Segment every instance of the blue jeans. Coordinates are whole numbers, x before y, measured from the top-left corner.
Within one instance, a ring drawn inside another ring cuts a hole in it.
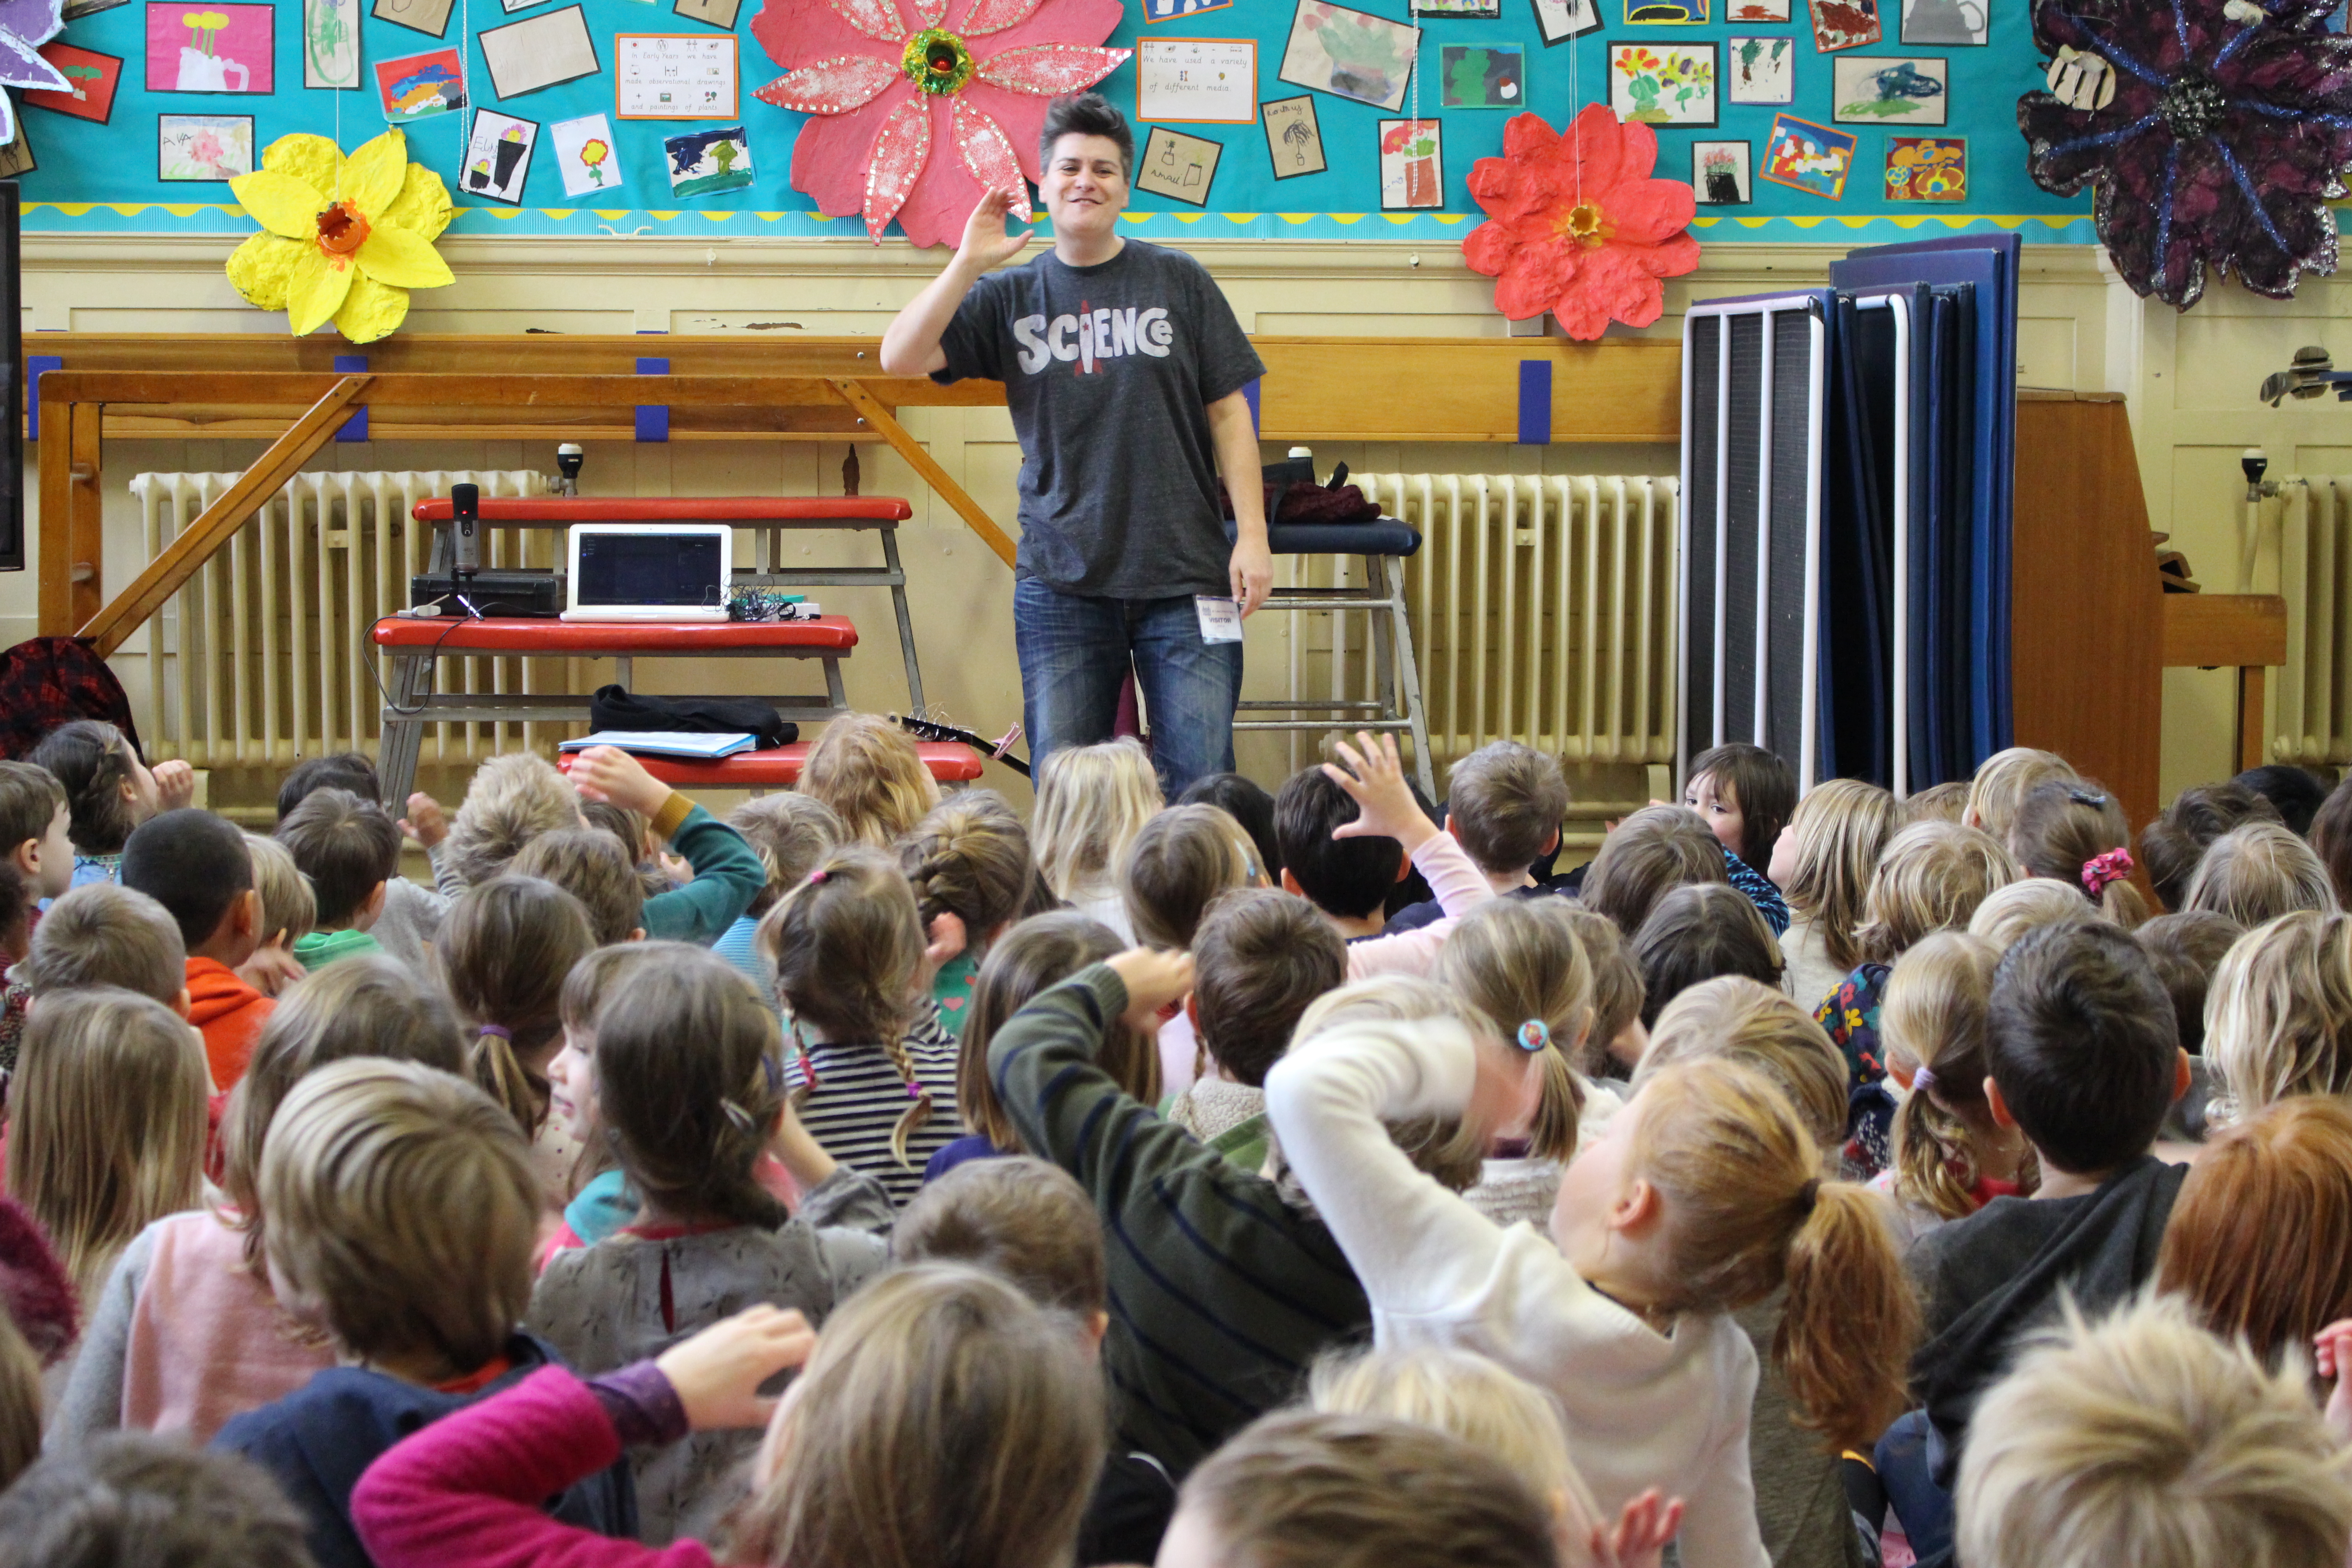
[[[1874,1459],[1882,1484],[1918,1561],[1924,1564],[1940,1554],[1949,1556],[1955,1528],[1953,1497],[1933,1479],[1934,1469],[1944,1446],[1923,1410],[1914,1410],[1895,1421],[1875,1445]]]
[[[1166,796],[1172,801],[1193,779],[1234,768],[1233,721],[1242,686],[1242,644],[1203,642],[1192,595],[1145,600],[1095,598],[1060,593],[1034,579],[1022,578],[1014,585],[1015,645],[1024,689],[1024,718],[1033,767],[1055,750],[1103,742],[1112,735],[1121,685],[1131,663],[1149,718],[1153,762]]]

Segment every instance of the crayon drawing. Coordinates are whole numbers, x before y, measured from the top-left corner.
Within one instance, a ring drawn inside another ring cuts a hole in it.
[[[670,136],[663,140],[672,195],[677,198],[689,198],[751,187],[753,181],[753,166],[745,127],[738,126]]]
[[[467,104],[462,59],[457,47],[446,47],[378,62],[373,67],[379,98],[387,121],[400,124],[463,110]]]
[[[1328,166],[1314,101],[1308,94],[1268,102],[1262,105],[1262,116],[1274,177],[1279,180],[1324,172]]]
[[[1381,207],[1389,211],[1441,208],[1444,204],[1444,185],[1441,124],[1435,120],[1381,120],[1379,145]]]
[[[1855,136],[1783,113],[1776,116],[1759,178],[1836,201],[1841,200],[1858,142]]]
[[[226,182],[254,172],[254,118],[247,115],[166,114],[158,116],[158,179],[167,183],[197,182]]]
[[[624,182],[622,171],[614,155],[614,141],[607,115],[601,112],[557,122],[550,128],[566,196],[578,197],[619,190]]]
[[[1733,37],[1727,40],[1726,83],[1727,100],[1735,104],[1787,105],[1795,100],[1795,50],[1793,38],[1783,37]]]
[[[1833,121],[1840,123],[1895,123],[1936,126],[1946,124],[1948,104],[1948,61],[1939,58],[1895,58],[1848,56],[1833,61]]]
[[[540,129],[538,123],[490,110],[476,110],[457,184],[460,196],[476,196],[508,205],[520,205]]]
[[[1958,203],[1967,199],[1967,147],[1963,138],[1889,136],[1885,177],[1887,200],[1894,202]]]
[[[268,95],[274,91],[274,7],[268,4],[148,4],[146,10],[146,90]]]

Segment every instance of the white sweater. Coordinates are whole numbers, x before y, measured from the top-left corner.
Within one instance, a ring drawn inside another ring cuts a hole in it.
[[[1755,1510],[1747,1446],[1759,1364],[1747,1337],[1728,1315],[1685,1315],[1668,1338],[1588,1285],[1546,1237],[1524,1223],[1500,1228],[1412,1165],[1384,1131],[1381,1121],[1457,1115],[1467,1106],[1475,1075],[1474,1045],[1452,1021],[1351,1025],[1295,1046],[1266,1078],[1267,1112],[1285,1155],[1357,1272],[1370,1303],[1379,1344],[1448,1343],[1487,1355],[1555,1394],[1564,1413],[1570,1453],[1606,1519],[1650,1486],[1686,1501],[1679,1547],[1685,1568],[1769,1568]]]

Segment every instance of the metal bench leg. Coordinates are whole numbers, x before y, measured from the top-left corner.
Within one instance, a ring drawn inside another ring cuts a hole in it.
[[[827,658],[821,660],[824,672],[829,703],[838,711],[846,711],[848,707],[838,658]]]
[[[879,528],[887,570],[894,575],[890,587],[898,627],[912,715],[924,713],[926,706],[905,586],[905,578],[894,528]]]
[[[1430,802],[1436,801],[1422,688],[1409,625],[1402,561],[1396,556],[1380,557],[1386,588],[1398,677],[1415,751],[1414,764],[1417,780]]]
[[[425,721],[403,711],[415,710],[423,703],[434,661],[430,655],[396,655],[392,658],[393,684],[391,705],[383,710],[379,759],[379,778],[388,807],[404,814],[406,800],[414,786]]]

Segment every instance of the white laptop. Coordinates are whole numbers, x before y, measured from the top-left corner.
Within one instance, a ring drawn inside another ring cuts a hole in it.
[[[569,622],[664,622],[727,621],[732,567],[731,527],[722,524],[661,523],[574,524],[569,531],[568,605],[561,618]]]

